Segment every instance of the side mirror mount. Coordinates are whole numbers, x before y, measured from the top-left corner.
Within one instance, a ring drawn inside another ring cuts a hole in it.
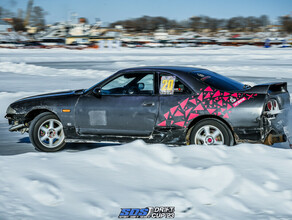
[[[94,96],[98,98],[102,97],[101,96],[101,88],[98,87],[94,89],[93,92]]]

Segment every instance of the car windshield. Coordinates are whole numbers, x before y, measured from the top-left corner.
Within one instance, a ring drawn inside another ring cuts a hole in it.
[[[112,76],[110,76],[102,80],[96,84],[95,84],[89,88],[84,91],[84,93],[86,93],[91,90],[92,90],[98,86],[100,84],[101,84],[109,78]]]
[[[192,71],[192,75],[197,79],[204,82],[214,88],[219,89],[217,90],[232,91],[237,91],[246,89],[244,84],[241,83],[229,78],[216,73],[208,70],[201,70],[193,72]]]

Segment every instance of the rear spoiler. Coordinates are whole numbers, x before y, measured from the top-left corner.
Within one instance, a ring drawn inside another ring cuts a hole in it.
[[[287,89],[287,82],[276,82],[278,83],[273,83],[261,84],[254,86],[250,88],[243,92],[246,93],[251,93],[266,94],[270,93],[279,92],[283,93],[288,92]]]

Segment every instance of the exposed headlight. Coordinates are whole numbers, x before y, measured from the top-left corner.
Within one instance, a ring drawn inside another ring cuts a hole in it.
[[[16,110],[14,109],[13,109],[10,105],[7,109],[6,113],[9,114],[16,114]]]

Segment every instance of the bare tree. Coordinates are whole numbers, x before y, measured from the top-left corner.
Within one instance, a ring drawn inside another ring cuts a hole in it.
[[[227,27],[227,29],[234,31],[243,31],[245,28],[246,27],[245,22],[245,18],[241,16],[237,16],[239,17],[235,17],[228,19],[226,27]]]
[[[282,26],[283,31],[288,33],[292,33],[292,18],[289,16],[281,16],[283,17],[279,17],[279,21]]]
[[[259,17],[259,21],[261,26],[263,27],[269,25],[270,23],[269,17],[267,15],[263,15]]]
[[[199,16],[194,16],[185,21],[178,22],[174,20],[170,20],[164,17],[155,17],[145,16],[138,18],[126,20],[118,21],[111,24],[112,28],[116,25],[122,25],[126,30],[134,32],[151,32],[157,29],[162,26],[167,29],[184,27],[185,28],[189,28],[194,31],[199,32],[205,29],[215,32],[219,29],[227,29],[233,31],[247,31],[245,30],[253,31],[257,31],[259,27],[263,27],[269,24],[269,20],[268,16],[264,15],[257,17],[252,16],[246,17],[239,16],[226,19],[219,19],[201,15]]]
[[[13,23],[12,24],[15,31],[26,31],[26,29],[24,25],[24,20],[22,18],[18,18],[14,17],[13,19]]]
[[[195,31],[200,31],[203,27],[202,28],[203,22],[203,20],[201,16],[196,16],[192,17],[188,20],[190,20],[190,28],[194,29],[192,30]]]
[[[45,27],[45,17],[46,13],[45,12],[41,7],[37,6],[34,6],[32,11],[31,16],[30,22],[32,26],[38,27],[39,30],[43,30]]]
[[[162,26],[166,28],[167,29],[178,27],[179,27],[179,24],[174,20],[170,20],[164,17],[159,16],[157,17],[143,16],[143,17],[132,19],[124,20],[115,22],[110,24],[111,27],[114,27],[116,25],[121,25],[126,29],[129,31],[139,32],[148,31],[154,31],[158,29],[158,28]]]

